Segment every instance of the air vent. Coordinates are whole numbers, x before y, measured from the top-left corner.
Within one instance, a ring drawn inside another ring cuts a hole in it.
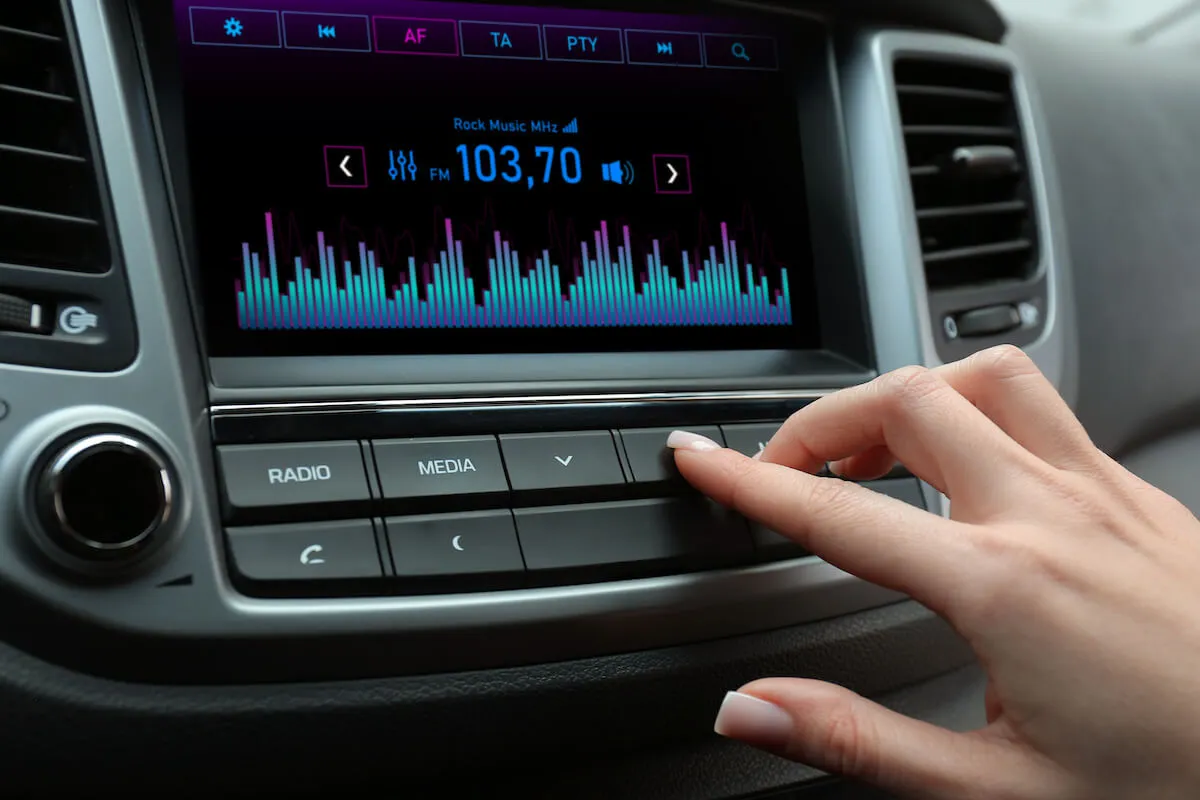
[[[40,0],[0,3],[0,263],[59,270],[100,273],[110,268],[110,255],[86,118],[64,10],[59,2]]]
[[[1037,233],[1028,181],[1026,153],[1014,95],[1013,76],[1008,68],[969,65],[957,61],[908,58],[897,60],[894,69],[927,280],[930,289],[963,288],[1032,278],[1037,266]]]

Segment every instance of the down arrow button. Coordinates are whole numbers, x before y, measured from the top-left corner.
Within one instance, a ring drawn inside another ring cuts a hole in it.
[[[611,433],[607,431],[506,435],[500,437],[501,447],[513,491],[536,491],[558,489],[579,489],[622,485],[626,482]]]

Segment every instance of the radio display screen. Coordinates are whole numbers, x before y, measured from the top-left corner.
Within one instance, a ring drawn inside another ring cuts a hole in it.
[[[240,0],[236,9],[175,1],[175,20],[185,108],[188,170],[197,275],[210,355],[223,357],[784,349],[820,348],[801,148],[795,53],[785,28],[752,18],[395,0]]]

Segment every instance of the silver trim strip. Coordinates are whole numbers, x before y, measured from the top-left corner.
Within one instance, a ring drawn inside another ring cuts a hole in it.
[[[364,400],[360,401],[284,402],[238,404],[220,404],[212,406],[211,411],[214,416],[225,416],[255,414],[289,414],[311,412],[344,413],[400,408],[514,407],[539,405],[594,405],[598,407],[682,403],[704,401],[746,402],[815,399],[834,393],[836,389],[805,391],[714,392],[702,393],[650,393],[474,397]]]

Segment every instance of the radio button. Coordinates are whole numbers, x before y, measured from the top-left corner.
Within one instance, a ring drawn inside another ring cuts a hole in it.
[[[238,574],[251,581],[321,581],[383,578],[383,573],[372,524],[368,519],[310,524],[267,526],[229,529],[227,533],[233,565]]]
[[[380,441],[373,445],[383,496],[388,499],[405,499],[468,495],[493,495],[507,493],[509,486],[495,436],[481,437],[434,438]]]
[[[217,450],[226,509],[230,513],[266,509],[346,503],[366,503],[371,498],[358,442],[329,442],[288,444],[219,446]]]
[[[504,458],[514,491],[523,491],[620,486],[626,483],[611,433],[606,431],[568,433],[508,435],[500,437]]]
[[[385,521],[396,576],[403,578],[421,578],[445,576],[523,574],[525,569],[511,511],[506,510],[469,513],[389,518]]]

